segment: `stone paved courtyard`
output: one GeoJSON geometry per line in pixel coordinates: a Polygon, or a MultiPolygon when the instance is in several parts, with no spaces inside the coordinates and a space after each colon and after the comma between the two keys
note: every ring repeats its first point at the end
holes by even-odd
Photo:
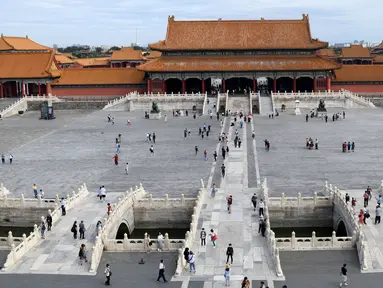
{"type": "MultiPolygon", "coordinates": [[[[306,111],[302,111],[302,116],[295,116],[287,113],[281,113],[279,117],[271,119],[257,115],[254,120],[256,134],[258,155],[261,177],[268,177],[268,183],[271,190],[271,195],[278,196],[283,192],[294,197],[299,191],[304,195],[311,195],[315,191],[321,190],[326,180],[342,189],[359,189],[371,185],[376,188],[382,179],[383,171],[383,155],[382,150],[383,136],[381,131],[383,116],[383,110],[379,109],[352,109],[346,110],[346,119],[332,122],[332,118],[327,124],[322,119],[310,119],[306,124],[305,119],[306,111]],[[319,144],[319,150],[308,151],[305,147],[305,141],[306,137],[318,138],[319,144]],[[355,153],[341,153],[341,146],[344,141],[355,141],[355,153]],[[272,144],[269,152],[264,151],[263,139],[268,139],[272,144]]],[[[329,114],[343,111],[339,110],[329,109],[329,114]]]]}
{"type": "Polygon", "coordinates": [[[80,111],[57,111],[55,120],[51,121],[38,120],[39,112],[28,112],[25,116],[6,119],[0,122],[0,132],[1,136],[0,151],[5,153],[8,163],[1,167],[1,182],[16,195],[24,193],[26,197],[31,197],[33,183],[44,189],[46,197],[52,197],[57,193],[63,195],[78,187],[85,181],[90,191],[96,192],[99,185],[105,185],[107,191],[123,192],[132,186],[142,183],[145,189],[155,197],[164,196],[167,192],[170,197],[183,193],[187,196],[194,196],[200,186],[200,179],[203,178],[206,184],[211,169],[212,155],[216,146],[220,125],[216,119],[211,120],[206,116],[197,117],[195,121],[192,116],[177,118],[168,115],[168,122],[143,119],[143,113],[114,112],[115,124],[107,123],[106,118],[109,113],[105,111],[90,112],[80,111]],[[212,132],[208,139],[201,140],[198,134],[198,127],[204,123],[212,125],[212,132]],[[122,132],[122,141],[119,166],[115,166],[112,158],[116,152],[115,139],[122,132]],[[153,133],[157,135],[155,147],[155,156],[150,156],[149,149],[150,145],[145,142],[146,133],[153,133]],[[182,133],[185,128],[191,129],[191,138],[185,140],[182,133]],[[210,156],[208,162],[203,160],[203,149],[207,149],[210,156]],[[12,166],[8,164],[9,151],[14,155],[14,161],[12,166]],[[125,175],[125,162],[130,162],[129,175],[125,175]],[[199,146],[199,155],[195,157],[194,146],[199,146]],[[133,125],[129,127],[125,124],[129,117],[133,125]]]}

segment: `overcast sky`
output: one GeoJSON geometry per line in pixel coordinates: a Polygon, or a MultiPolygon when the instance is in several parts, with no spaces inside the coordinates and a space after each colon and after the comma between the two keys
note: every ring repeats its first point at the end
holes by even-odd
{"type": "Polygon", "coordinates": [[[23,36],[27,35],[36,42],[51,46],[55,43],[59,46],[77,44],[127,46],[136,41],[136,31],[138,31],[138,42],[143,45],[165,39],[168,15],[175,15],[175,19],[216,19],[221,18],[225,20],[238,19],[259,19],[263,17],[267,19],[301,19],[303,13],[309,14],[311,26],[312,36],[331,43],[347,42],[357,40],[363,40],[371,42],[380,42],[383,38],[382,32],[383,22],[383,0],[240,0],[87,0],[14,0],[8,1],[2,0],[0,12],[0,33],[9,36],[23,36]]]}

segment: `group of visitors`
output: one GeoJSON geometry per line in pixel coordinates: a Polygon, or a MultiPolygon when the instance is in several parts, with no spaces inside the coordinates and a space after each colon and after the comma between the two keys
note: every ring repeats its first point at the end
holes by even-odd
{"type": "Polygon", "coordinates": [[[354,152],[355,147],[355,143],[353,142],[347,141],[349,142],[344,142],[342,145],[342,152],[344,153],[349,152],[351,152],[349,151],[354,152]]]}
{"type": "Polygon", "coordinates": [[[45,194],[43,190],[41,189],[40,188],[39,192],[36,184],[33,184],[32,188],[34,196],[35,200],[36,199],[40,196],[40,197],[42,200],[45,196],[45,194]]]}
{"type": "MultiPolygon", "coordinates": [[[[5,164],[5,156],[3,152],[1,155],[1,158],[2,164],[5,164]]],[[[13,156],[10,152],[9,157],[9,163],[12,164],[13,160],[13,156]]]]}
{"type": "Polygon", "coordinates": [[[315,150],[318,150],[318,139],[315,139],[315,144],[312,138],[310,137],[311,138],[306,138],[306,147],[308,150],[312,150],[314,147],[315,145],[315,150]]]}

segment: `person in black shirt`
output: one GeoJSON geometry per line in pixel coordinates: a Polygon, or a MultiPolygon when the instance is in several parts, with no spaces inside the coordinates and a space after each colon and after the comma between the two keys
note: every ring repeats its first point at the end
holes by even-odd
{"type": "Polygon", "coordinates": [[[234,251],[232,245],[233,244],[229,244],[229,245],[226,252],[227,258],[226,265],[229,261],[229,257],[231,260],[231,265],[233,262],[233,255],[234,251]]]}
{"type": "Polygon", "coordinates": [[[202,246],[206,246],[206,232],[203,227],[200,233],[201,245],[202,246]]]}
{"type": "Polygon", "coordinates": [[[347,268],[346,269],[347,264],[343,264],[343,267],[342,265],[340,276],[341,274],[341,282],[339,286],[342,287],[342,286],[346,286],[349,284],[347,283],[348,279],[347,268]]]}

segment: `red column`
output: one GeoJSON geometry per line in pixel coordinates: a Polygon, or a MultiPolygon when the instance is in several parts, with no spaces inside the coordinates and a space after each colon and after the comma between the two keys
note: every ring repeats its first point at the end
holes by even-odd
{"type": "Polygon", "coordinates": [[[148,92],[149,94],[152,93],[152,79],[150,78],[148,78],[148,84],[147,82],[148,88],[148,92]]]}
{"type": "Polygon", "coordinates": [[[24,97],[25,91],[24,92],[25,88],[24,90],[25,86],[24,88],[24,84],[25,83],[21,82],[21,97],[24,97]]]}
{"type": "Polygon", "coordinates": [[[1,82],[0,83],[0,98],[4,98],[3,90],[3,86],[1,82]]]}
{"type": "Polygon", "coordinates": [[[295,94],[297,90],[296,81],[296,77],[294,77],[293,80],[293,91],[295,94]]]}
{"type": "Polygon", "coordinates": [[[326,89],[327,91],[331,90],[331,77],[327,76],[329,77],[326,77],[326,89]]]}
{"type": "Polygon", "coordinates": [[[316,92],[317,88],[317,84],[316,77],[313,77],[313,91],[316,92]]]}
{"type": "Polygon", "coordinates": [[[257,90],[257,79],[255,78],[253,78],[253,91],[256,92],[257,90]]]}
{"type": "Polygon", "coordinates": [[[162,81],[162,93],[166,93],[166,83],[164,78],[162,81]]]}
{"type": "Polygon", "coordinates": [[[222,78],[222,93],[226,93],[226,89],[225,80],[226,79],[222,78]]]}
{"type": "Polygon", "coordinates": [[[186,85],[185,80],[186,79],[182,78],[182,94],[185,94],[186,89],[186,85]]]}
{"type": "Polygon", "coordinates": [[[204,92],[205,94],[205,82],[203,81],[205,81],[202,77],[201,82],[201,86],[202,90],[201,88],[203,94],[204,92]]]}
{"type": "Polygon", "coordinates": [[[276,93],[277,91],[277,79],[278,78],[274,77],[273,86],[273,92],[276,93]]]}
{"type": "Polygon", "coordinates": [[[41,85],[42,84],[38,83],[38,95],[41,96],[41,85]]]}

